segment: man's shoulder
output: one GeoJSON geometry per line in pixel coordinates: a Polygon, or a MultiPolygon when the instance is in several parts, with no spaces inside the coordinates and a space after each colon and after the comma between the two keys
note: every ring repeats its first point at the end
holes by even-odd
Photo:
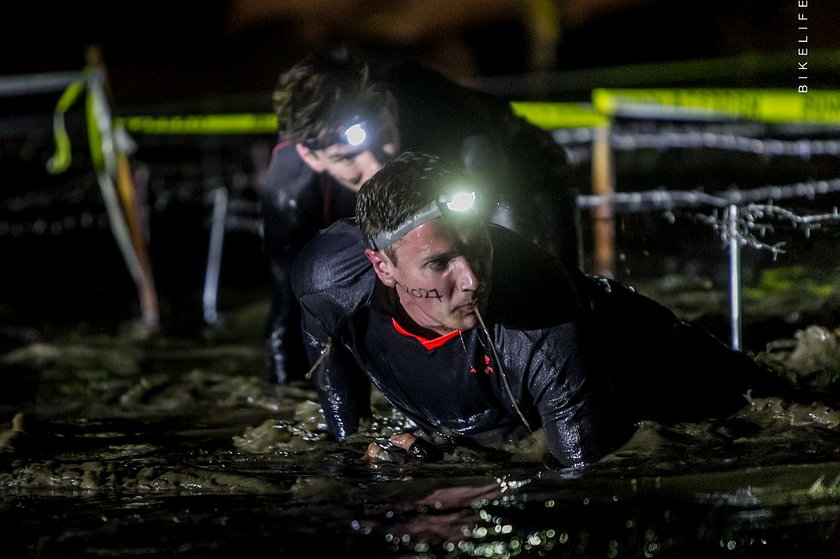
{"type": "Polygon", "coordinates": [[[357,291],[361,293],[372,289],[374,273],[364,253],[366,246],[360,231],[353,220],[348,218],[337,221],[319,233],[305,245],[295,260],[293,271],[293,288],[298,297],[319,293],[344,291],[345,296],[357,291]]]}
{"type": "Polygon", "coordinates": [[[316,180],[317,174],[304,161],[298,153],[294,143],[282,140],[273,148],[271,159],[266,174],[266,184],[271,187],[293,193],[304,188],[316,180]]]}
{"type": "Polygon", "coordinates": [[[303,249],[295,260],[292,273],[292,288],[304,312],[304,320],[310,332],[317,331],[327,335],[336,335],[343,323],[368,303],[375,281],[375,275],[364,253],[365,245],[361,233],[352,220],[347,219],[336,222],[313,238],[303,249]]]}

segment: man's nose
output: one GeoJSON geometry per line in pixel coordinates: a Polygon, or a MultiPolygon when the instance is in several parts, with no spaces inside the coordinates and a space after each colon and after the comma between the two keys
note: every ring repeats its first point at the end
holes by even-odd
{"type": "Polygon", "coordinates": [[[469,262],[467,258],[460,256],[455,259],[454,263],[457,273],[457,288],[463,291],[474,291],[478,288],[479,282],[478,278],[469,262]]]}
{"type": "Polygon", "coordinates": [[[381,169],[383,165],[381,158],[376,155],[373,151],[365,151],[357,156],[356,160],[363,177],[363,182],[369,179],[381,169]]]}

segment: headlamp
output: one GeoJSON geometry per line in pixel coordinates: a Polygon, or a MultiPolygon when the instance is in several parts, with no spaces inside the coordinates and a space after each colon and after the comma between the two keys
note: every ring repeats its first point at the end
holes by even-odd
{"type": "Polygon", "coordinates": [[[415,228],[433,219],[444,216],[451,217],[461,216],[465,217],[476,215],[476,193],[472,191],[457,191],[453,193],[442,195],[437,199],[415,213],[393,230],[382,231],[367,240],[369,244],[374,250],[381,250],[389,246],[415,228]]]}
{"type": "Polygon", "coordinates": [[[367,137],[367,133],[364,127],[364,123],[356,123],[344,130],[344,136],[347,144],[354,147],[364,143],[367,137]]]}
{"type": "Polygon", "coordinates": [[[335,128],[326,138],[324,142],[320,142],[318,138],[309,138],[303,142],[306,147],[313,150],[320,150],[335,144],[346,144],[352,147],[356,147],[370,141],[373,137],[368,124],[360,115],[356,115],[335,128]]]}
{"type": "Polygon", "coordinates": [[[446,198],[442,197],[438,202],[445,204],[448,210],[459,213],[468,212],[475,208],[476,196],[474,191],[469,192],[463,191],[459,191],[446,198]]]}

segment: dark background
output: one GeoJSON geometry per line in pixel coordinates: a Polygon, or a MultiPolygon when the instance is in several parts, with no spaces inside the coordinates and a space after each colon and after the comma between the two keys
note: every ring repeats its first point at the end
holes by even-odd
{"type": "MultiPolygon", "coordinates": [[[[802,9],[796,0],[671,1],[659,0],[569,0],[557,2],[419,0],[398,2],[369,0],[213,1],[197,2],[9,2],[0,21],[0,77],[82,70],[87,47],[98,46],[104,59],[115,115],[154,114],[167,115],[248,111],[271,112],[270,95],[278,74],[314,48],[352,47],[369,58],[407,58],[426,64],[463,83],[516,100],[588,101],[593,87],[776,87],[793,90],[797,87],[798,12],[808,15],[809,85],[814,90],[838,86],[840,9],[832,2],[814,2],[802,9]],[[680,62],[708,59],[707,71],[687,75],[677,71],[680,62]]],[[[43,168],[53,149],[51,115],[59,94],[55,93],[0,98],[0,305],[4,325],[26,323],[43,330],[76,323],[112,327],[114,321],[138,316],[136,291],[106,223],[101,199],[86,150],[81,102],[67,116],[74,149],[74,163],[65,174],[50,177],[43,168]]],[[[274,136],[134,136],[133,175],[142,201],[164,325],[189,331],[202,325],[200,297],[207,255],[212,190],[226,187],[246,222],[250,219],[274,136]]],[[[223,310],[241,302],[265,300],[268,274],[259,234],[245,226],[226,235],[219,303],[223,310]]],[[[648,174],[663,162],[647,153],[647,160],[620,161],[637,182],[659,182],[648,174]]],[[[811,165],[797,162],[785,180],[804,180],[816,174],[811,165]]],[[[710,168],[685,159],[677,166],[691,165],[701,173],[710,168]]],[[[579,179],[584,187],[590,180],[588,168],[581,167],[579,179]]],[[[833,162],[820,172],[830,177],[837,165],[833,162]]]]}
{"type": "MultiPolygon", "coordinates": [[[[712,75],[692,76],[695,85],[796,87],[796,43],[806,32],[810,49],[837,48],[840,10],[835,3],[811,1],[806,9],[798,7],[800,0],[576,0],[527,2],[519,0],[405,0],[263,0],[151,1],[130,5],[102,1],[49,3],[36,1],[7,3],[0,24],[0,75],[82,69],[85,47],[96,43],[102,47],[117,106],[125,109],[162,102],[183,102],[194,108],[226,96],[256,95],[265,109],[269,107],[266,95],[274,85],[278,73],[312,49],[351,45],[369,56],[404,57],[418,60],[460,80],[516,75],[532,72],[556,72],[697,59],[753,56],[753,62],[712,75]],[[531,18],[527,6],[550,5],[554,17],[531,18]],[[552,29],[538,48],[536,39],[539,25],[552,29]],[[807,15],[809,31],[798,31],[797,13],[807,15]],[[768,68],[762,56],[780,55],[768,68]]],[[[816,55],[809,57],[814,87],[836,85],[838,61],[816,55]]],[[[638,79],[638,69],[628,69],[612,78],[625,83],[638,79]]],[[[575,84],[563,84],[567,94],[578,93],[588,100],[588,88],[575,91],[575,84]]],[[[661,72],[648,80],[666,83],[669,77],[661,72]]],[[[558,95],[551,91],[532,91],[531,95],[558,95]]]]}

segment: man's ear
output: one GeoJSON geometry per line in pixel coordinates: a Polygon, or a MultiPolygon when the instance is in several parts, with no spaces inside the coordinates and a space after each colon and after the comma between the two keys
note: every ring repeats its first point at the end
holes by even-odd
{"type": "Polygon", "coordinates": [[[318,173],[323,172],[326,168],[325,164],[321,160],[314,152],[304,145],[299,143],[294,145],[299,155],[308,166],[314,171],[318,173]]]}
{"type": "Polygon", "coordinates": [[[380,281],[385,285],[391,287],[395,285],[396,281],[393,275],[393,268],[394,266],[389,257],[382,251],[375,251],[369,248],[365,250],[365,255],[371,263],[376,274],[380,281]]]}

